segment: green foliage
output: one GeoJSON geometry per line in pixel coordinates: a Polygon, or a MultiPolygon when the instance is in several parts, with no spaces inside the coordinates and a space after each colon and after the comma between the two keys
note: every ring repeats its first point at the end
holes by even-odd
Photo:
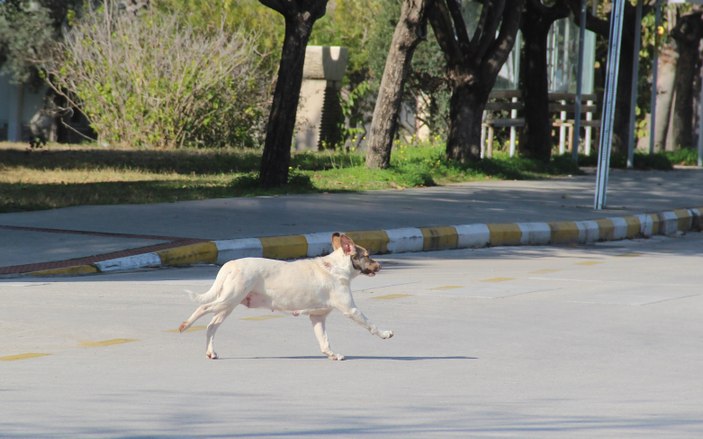
{"type": "MultiPolygon", "coordinates": [[[[325,15],[316,22],[309,40],[310,45],[342,46],[348,49],[349,59],[344,80],[342,103],[346,124],[342,129],[342,137],[352,149],[364,135],[364,124],[368,122],[374,105],[375,87],[371,82],[375,74],[371,71],[372,57],[380,58],[385,62],[385,53],[369,50],[369,45],[375,38],[379,16],[386,14],[385,3],[374,0],[329,0],[325,15]]],[[[213,32],[222,28],[229,33],[243,33],[250,36],[260,57],[258,66],[264,78],[275,78],[278,67],[285,26],[283,17],[272,9],[263,5],[257,0],[161,0],[155,4],[162,10],[171,12],[183,17],[196,29],[206,32],[213,32]]],[[[261,86],[275,84],[272,80],[261,86]]]]}
{"type": "Polygon", "coordinates": [[[316,22],[311,35],[310,44],[321,45],[338,45],[348,48],[349,61],[343,82],[344,86],[341,96],[341,100],[344,124],[341,128],[341,135],[343,142],[347,148],[355,149],[366,135],[365,127],[370,121],[374,106],[376,94],[383,70],[383,65],[376,71],[378,63],[384,63],[387,52],[381,52],[374,49],[379,43],[378,31],[384,27],[380,25],[388,13],[388,2],[380,2],[376,0],[329,0],[326,15],[316,22]]]}
{"type": "MultiPolygon", "coordinates": [[[[404,87],[404,102],[414,108],[416,102],[420,102],[426,111],[416,115],[424,124],[428,126],[433,134],[444,137],[448,126],[449,100],[451,93],[447,80],[444,56],[429,25],[428,24],[426,37],[417,47],[413,56],[411,68],[404,87]]],[[[377,91],[385,66],[387,56],[400,13],[401,0],[396,0],[386,1],[386,7],[378,14],[371,31],[372,36],[368,45],[371,85],[370,89],[373,94],[377,91]]]]}
{"type": "Polygon", "coordinates": [[[370,38],[366,48],[369,52],[369,76],[378,88],[385,67],[386,55],[388,54],[393,35],[400,13],[400,0],[389,0],[381,11],[377,14],[376,19],[372,24],[370,30],[370,38]]]}
{"type": "Polygon", "coordinates": [[[257,0],[160,0],[154,5],[161,10],[169,12],[181,17],[198,32],[209,34],[216,34],[223,31],[229,34],[236,34],[247,35],[254,43],[256,52],[259,56],[260,67],[267,77],[274,75],[278,67],[284,32],[284,21],[279,13],[263,5],[257,0]]]}
{"type": "Polygon", "coordinates": [[[40,4],[27,1],[0,2],[0,64],[2,64],[2,73],[8,74],[12,82],[19,83],[29,82],[36,74],[35,63],[42,49],[47,46],[54,36],[54,31],[50,14],[50,10],[40,4]]]}
{"type": "Polygon", "coordinates": [[[315,23],[310,39],[310,45],[342,46],[347,48],[349,52],[349,63],[347,67],[346,81],[353,87],[360,83],[369,79],[369,68],[371,52],[366,48],[373,36],[372,31],[380,13],[386,10],[384,3],[376,0],[330,0],[325,15],[315,23]]]}
{"type": "MultiPolygon", "coordinates": [[[[243,33],[251,35],[262,60],[262,66],[269,75],[274,75],[278,67],[285,26],[283,17],[274,10],[263,5],[257,0],[161,0],[155,4],[161,9],[172,12],[184,17],[194,28],[210,32],[214,32],[221,28],[230,33],[243,33]]],[[[365,48],[372,35],[370,30],[379,12],[383,10],[383,3],[375,0],[330,0],[328,4],[326,14],[316,22],[309,40],[309,45],[343,46],[348,48],[350,57],[345,80],[354,85],[366,80],[368,77],[369,51],[365,48]]]]}
{"type": "Polygon", "coordinates": [[[678,165],[693,166],[697,165],[698,157],[698,153],[697,149],[693,148],[684,148],[676,151],[663,153],[668,159],[670,163],[678,165]]]}
{"type": "Polygon", "coordinates": [[[355,87],[350,87],[348,92],[342,96],[341,103],[342,113],[345,121],[341,129],[341,136],[346,142],[352,150],[362,141],[366,133],[364,114],[371,110],[366,106],[369,102],[369,97],[371,86],[369,81],[363,81],[355,87]]]}
{"type": "Polygon", "coordinates": [[[428,27],[428,39],[419,45],[413,58],[412,69],[406,85],[407,95],[416,101],[421,102],[426,111],[417,115],[430,130],[435,135],[446,137],[449,119],[449,106],[451,91],[446,74],[445,61],[443,54],[436,41],[432,29],[428,27]]]}
{"type": "Polygon", "coordinates": [[[0,73],[7,74],[11,82],[18,83],[27,83],[31,85],[38,86],[41,82],[42,71],[39,67],[47,55],[48,47],[56,40],[61,38],[60,32],[61,26],[79,13],[85,0],[5,0],[0,2],[0,73]]]}
{"type": "Polygon", "coordinates": [[[102,143],[140,147],[225,146],[229,145],[255,146],[263,132],[262,80],[256,67],[256,60],[250,40],[240,34],[227,35],[222,29],[210,33],[196,32],[189,24],[181,22],[176,15],[155,10],[147,10],[137,16],[121,13],[108,1],[107,6],[89,12],[77,21],[65,41],[56,47],[62,56],[55,57],[59,62],[47,66],[54,89],[70,98],[78,97],[75,103],[88,118],[102,143]]]}
{"type": "Polygon", "coordinates": [[[549,175],[580,174],[579,168],[570,161],[554,160],[549,163],[518,157],[511,158],[507,153],[495,152],[493,158],[485,158],[479,161],[462,164],[446,158],[444,145],[437,139],[431,143],[424,143],[414,146],[410,144],[400,143],[396,145],[392,165],[413,168],[419,168],[432,175],[434,180],[438,183],[454,182],[486,176],[504,179],[526,179],[543,178],[549,175]]]}

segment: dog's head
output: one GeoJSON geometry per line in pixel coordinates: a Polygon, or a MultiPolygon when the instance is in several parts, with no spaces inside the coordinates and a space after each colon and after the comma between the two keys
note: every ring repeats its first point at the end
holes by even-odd
{"type": "Polygon", "coordinates": [[[368,251],[364,248],[355,244],[351,238],[346,235],[338,233],[334,233],[332,236],[332,245],[334,250],[341,248],[345,255],[350,256],[353,268],[362,274],[369,276],[374,276],[381,268],[381,264],[370,257],[368,251]]]}

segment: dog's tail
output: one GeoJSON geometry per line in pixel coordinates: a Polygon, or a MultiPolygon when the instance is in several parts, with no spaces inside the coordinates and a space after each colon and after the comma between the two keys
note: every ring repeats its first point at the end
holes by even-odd
{"type": "Polygon", "coordinates": [[[211,302],[216,296],[216,294],[213,294],[209,289],[206,293],[199,294],[187,289],[185,291],[189,296],[192,301],[199,303],[204,303],[211,302]]]}
{"type": "Polygon", "coordinates": [[[191,300],[198,303],[208,303],[214,301],[220,292],[220,288],[218,288],[217,284],[214,284],[209,290],[204,293],[200,294],[194,292],[189,290],[185,290],[188,294],[191,300]]]}
{"type": "Polygon", "coordinates": [[[202,303],[206,303],[213,302],[219,295],[222,289],[224,283],[227,278],[231,273],[227,270],[220,270],[213,284],[209,290],[204,293],[200,294],[195,293],[189,290],[185,290],[189,295],[191,299],[195,302],[202,303]]]}

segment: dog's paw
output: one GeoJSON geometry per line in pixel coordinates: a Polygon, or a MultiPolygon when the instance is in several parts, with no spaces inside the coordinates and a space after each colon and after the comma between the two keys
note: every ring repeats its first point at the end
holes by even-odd
{"type": "Polygon", "coordinates": [[[392,338],[394,334],[392,330],[388,330],[386,331],[381,331],[380,334],[379,334],[382,339],[387,339],[392,338]]]}
{"type": "Polygon", "coordinates": [[[331,353],[333,354],[329,354],[328,357],[330,360],[337,361],[341,361],[345,360],[345,359],[344,355],[331,353]]]}
{"type": "Polygon", "coordinates": [[[188,326],[186,322],[184,322],[179,326],[178,330],[181,334],[184,330],[186,330],[188,326]]]}
{"type": "Polygon", "coordinates": [[[215,360],[219,358],[217,354],[218,353],[212,352],[207,352],[206,355],[208,359],[215,360]]]}

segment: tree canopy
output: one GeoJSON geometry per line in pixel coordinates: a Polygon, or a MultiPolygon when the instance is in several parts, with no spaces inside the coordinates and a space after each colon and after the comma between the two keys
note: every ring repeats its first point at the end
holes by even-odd
{"type": "Polygon", "coordinates": [[[60,37],[61,26],[72,19],[83,4],[83,0],[6,0],[0,3],[0,60],[1,72],[8,74],[11,80],[17,83],[38,82],[38,76],[37,63],[52,42],[60,37]]]}

